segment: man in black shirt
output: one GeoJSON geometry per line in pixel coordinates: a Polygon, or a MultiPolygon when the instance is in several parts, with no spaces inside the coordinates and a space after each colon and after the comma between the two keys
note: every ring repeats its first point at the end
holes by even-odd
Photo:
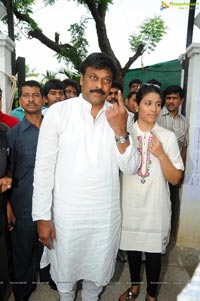
{"type": "Polygon", "coordinates": [[[32,217],[32,203],[33,181],[33,175],[35,164],[35,158],[38,139],[39,130],[42,120],[41,110],[43,103],[43,92],[39,83],[35,81],[26,81],[19,90],[19,96],[20,104],[25,112],[25,117],[20,123],[8,131],[7,136],[10,149],[9,164],[9,170],[13,177],[13,183],[11,193],[11,203],[16,219],[14,230],[11,233],[12,252],[13,264],[13,273],[12,277],[13,283],[13,289],[15,301],[24,301],[29,300],[30,295],[36,287],[34,283],[36,279],[36,268],[40,258],[38,255],[40,247],[39,245],[36,226],[36,222],[33,222],[32,217]]]}

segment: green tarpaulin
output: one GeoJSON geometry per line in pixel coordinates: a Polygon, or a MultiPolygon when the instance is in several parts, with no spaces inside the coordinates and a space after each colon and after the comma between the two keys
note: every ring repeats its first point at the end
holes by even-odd
{"type": "Polygon", "coordinates": [[[126,97],[129,91],[129,86],[128,88],[129,82],[133,79],[137,78],[141,80],[143,81],[141,82],[146,82],[151,79],[155,79],[159,81],[162,85],[162,89],[164,90],[167,86],[172,85],[181,85],[181,71],[182,67],[179,61],[177,60],[173,60],[169,61],[156,64],[142,68],[132,69],[127,72],[124,79],[124,97],[126,97]]]}

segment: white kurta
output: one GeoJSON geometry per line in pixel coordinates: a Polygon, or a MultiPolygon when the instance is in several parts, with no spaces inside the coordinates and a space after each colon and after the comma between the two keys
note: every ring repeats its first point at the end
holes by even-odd
{"type": "Polygon", "coordinates": [[[119,194],[119,168],[126,173],[131,174],[137,170],[139,162],[139,155],[132,142],[124,154],[120,154],[115,143],[114,134],[106,119],[105,113],[106,104],[94,120],[91,114],[91,104],[79,96],[79,97],[60,102],[50,107],[43,121],[40,131],[36,160],[34,179],[33,208],[33,219],[53,220],[55,227],[57,240],[52,251],[50,251],[51,275],[55,282],[63,283],[63,291],[67,282],[75,282],[80,279],[95,281],[98,285],[106,285],[113,275],[116,255],[119,245],[121,221],[119,194]]]}
{"type": "MultiPolygon", "coordinates": [[[[171,205],[168,184],[163,175],[158,159],[150,153],[148,158],[147,151],[149,138],[152,134],[149,132],[143,132],[139,129],[137,121],[133,126],[134,143],[138,148],[141,140],[141,147],[140,151],[142,156],[142,167],[140,175],[138,174],[127,176],[129,175],[123,175],[122,180],[122,209],[123,213],[122,218],[122,234],[121,238],[120,249],[125,250],[130,250],[152,252],[163,252],[169,240],[171,213],[171,205]],[[141,175],[146,175],[143,180],[142,179],[141,175]]],[[[165,152],[174,166],[178,169],[183,170],[184,168],[176,138],[174,133],[163,128],[156,124],[152,130],[161,142],[165,152]]]]}

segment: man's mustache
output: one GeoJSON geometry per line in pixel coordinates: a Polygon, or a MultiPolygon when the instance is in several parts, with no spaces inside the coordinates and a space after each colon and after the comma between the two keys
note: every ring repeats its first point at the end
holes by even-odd
{"type": "Polygon", "coordinates": [[[98,93],[104,95],[105,95],[105,92],[101,89],[94,89],[90,90],[90,93],[98,93]]]}

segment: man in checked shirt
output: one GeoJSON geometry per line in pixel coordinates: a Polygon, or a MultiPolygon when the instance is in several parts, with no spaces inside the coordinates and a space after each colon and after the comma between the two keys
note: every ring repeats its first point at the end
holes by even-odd
{"type": "MultiPolygon", "coordinates": [[[[189,141],[189,126],[188,122],[185,117],[181,114],[180,109],[182,104],[184,100],[184,91],[180,86],[176,85],[168,86],[164,92],[164,99],[165,105],[160,114],[157,121],[159,125],[165,128],[174,132],[177,138],[178,143],[183,161],[185,166],[186,161],[186,157],[187,149],[189,141]]],[[[179,217],[180,205],[179,192],[180,184],[173,186],[169,184],[170,192],[170,197],[172,204],[172,219],[171,228],[172,237],[175,241],[176,239],[178,225],[177,224],[179,217]]]]}

